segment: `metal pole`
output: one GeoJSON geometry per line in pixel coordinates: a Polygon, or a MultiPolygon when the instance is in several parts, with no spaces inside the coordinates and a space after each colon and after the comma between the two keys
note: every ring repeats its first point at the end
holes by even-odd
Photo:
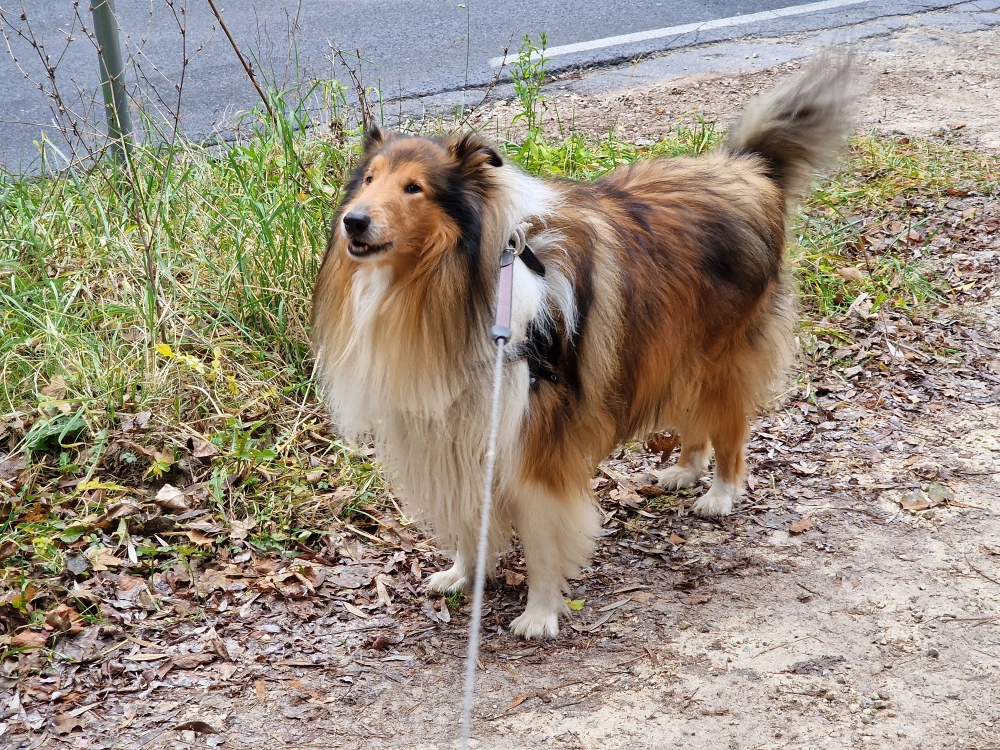
{"type": "Polygon", "coordinates": [[[113,153],[119,161],[123,160],[131,145],[133,129],[124,83],[124,74],[119,37],[119,31],[113,0],[93,0],[92,11],[95,33],[98,44],[98,55],[108,123],[108,133],[113,153]]]}

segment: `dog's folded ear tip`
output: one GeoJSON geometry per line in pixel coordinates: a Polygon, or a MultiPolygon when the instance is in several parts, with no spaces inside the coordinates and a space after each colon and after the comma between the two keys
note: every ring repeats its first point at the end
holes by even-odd
{"type": "Polygon", "coordinates": [[[463,165],[476,166],[488,165],[494,167],[501,167],[505,163],[494,145],[471,130],[452,143],[451,150],[457,160],[463,165]]]}
{"type": "Polygon", "coordinates": [[[363,150],[366,152],[383,144],[386,139],[386,135],[382,129],[376,124],[372,124],[365,132],[363,138],[363,150]]]}

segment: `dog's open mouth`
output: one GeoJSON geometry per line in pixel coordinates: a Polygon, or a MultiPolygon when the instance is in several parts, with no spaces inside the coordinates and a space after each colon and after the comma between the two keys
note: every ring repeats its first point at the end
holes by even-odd
{"type": "Polygon", "coordinates": [[[383,252],[387,250],[392,246],[392,242],[376,245],[363,243],[356,240],[351,240],[348,244],[347,248],[349,253],[355,257],[369,257],[383,252]]]}

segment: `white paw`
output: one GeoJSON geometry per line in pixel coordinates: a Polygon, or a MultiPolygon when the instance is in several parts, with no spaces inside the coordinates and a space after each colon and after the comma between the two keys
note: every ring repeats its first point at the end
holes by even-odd
{"type": "Polygon", "coordinates": [[[511,633],[519,637],[530,640],[556,637],[559,631],[558,613],[545,611],[533,611],[529,610],[513,620],[509,628],[511,633]]]}
{"type": "Polygon", "coordinates": [[[693,504],[692,511],[697,515],[705,517],[716,517],[728,515],[732,512],[734,502],[739,494],[737,487],[729,483],[716,479],[709,490],[693,504]]]}
{"type": "Polygon", "coordinates": [[[442,593],[456,591],[464,591],[469,582],[466,573],[463,569],[458,569],[458,565],[453,565],[452,568],[432,574],[427,581],[427,589],[442,593]]]}
{"type": "Polygon", "coordinates": [[[657,480],[658,485],[667,490],[676,490],[693,486],[699,481],[700,474],[697,470],[690,467],[683,467],[674,465],[664,470],[658,471],[653,473],[657,480]]]}

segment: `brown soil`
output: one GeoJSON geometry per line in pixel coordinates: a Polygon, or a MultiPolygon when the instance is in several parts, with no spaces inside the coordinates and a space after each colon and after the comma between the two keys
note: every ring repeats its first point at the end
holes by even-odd
{"type": "MultiPolygon", "coordinates": [[[[688,517],[677,499],[638,498],[656,457],[636,448],[607,461],[597,485],[607,530],[591,570],[573,585],[572,598],[587,600],[552,643],[520,643],[503,632],[525,595],[522,565],[514,552],[504,566],[505,584],[489,591],[474,735],[480,748],[976,748],[1000,748],[1000,409],[997,389],[1000,300],[995,290],[981,296],[974,315],[942,314],[924,323],[967,358],[919,379],[884,377],[876,390],[848,386],[804,362],[800,382],[775,412],[760,419],[750,451],[753,487],[735,515],[716,523],[688,517]]],[[[307,560],[297,580],[289,569],[257,569],[271,592],[257,597],[212,567],[189,573],[204,594],[187,618],[158,631],[155,625],[90,628],[55,649],[79,661],[31,685],[0,675],[0,744],[4,747],[158,748],[218,745],[235,748],[451,748],[457,732],[468,604],[452,612],[437,598],[424,598],[418,582],[439,559],[425,542],[358,545],[348,533],[326,555],[307,560]],[[386,591],[382,609],[343,592],[379,584],[386,591]]],[[[863,111],[866,124],[917,133],[963,123],[969,140],[989,149],[1000,146],[999,48],[981,35],[942,35],[931,51],[902,35],[893,51],[865,59],[872,91],[863,111]]],[[[766,89],[793,65],[761,73],[704,77],[574,103],[577,127],[600,132],[613,122],[624,137],[655,137],[682,113],[697,109],[725,120],[755,91],[766,89]]],[[[178,569],[154,594],[166,602],[188,574],[178,569]]],[[[116,578],[122,612],[132,580],[116,578]]],[[[920,364],[892,364],[889,373],[920,364]]]]}

